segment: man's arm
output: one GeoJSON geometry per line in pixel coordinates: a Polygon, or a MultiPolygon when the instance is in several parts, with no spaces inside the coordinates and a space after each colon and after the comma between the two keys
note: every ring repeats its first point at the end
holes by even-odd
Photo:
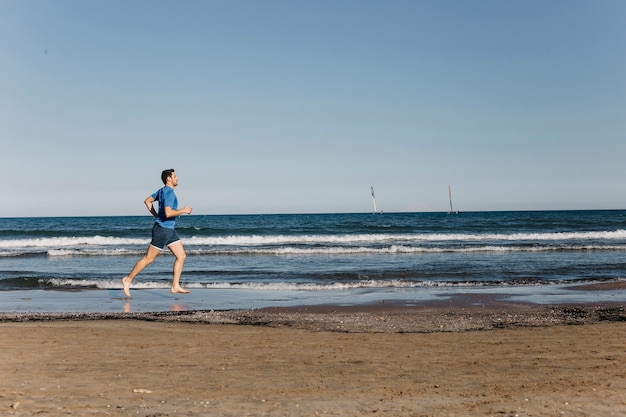
{"type": "Polygon", "coordinates": [[[192,208],[186,205],[181,209],[175,210],[168,206],[165,207],[165,214],[167,218],[171,218],[179,216],[183,214],[191,214],[192,210],[192,208]]]}
{"type": "Polygon", "coordinates": [[[144,203],[146,206],[148,210],[155,218],[158,217],[158,214],[154,208],[153,204],[155,200],[152,196],[148,196],[144,201],[144,203]]]}

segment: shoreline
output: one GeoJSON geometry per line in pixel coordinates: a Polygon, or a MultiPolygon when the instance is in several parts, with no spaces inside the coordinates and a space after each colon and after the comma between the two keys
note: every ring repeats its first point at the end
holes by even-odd
{"type": "Polygon", "coordinates": [[[0,291],[0,321],[43,318],[108,318],[157,317],[166,316],[170,313],[180,315],[211,312],[221,312],[225,320],[230,316],[236,316],[238,311],[251,311],[258,316],[260,311],[318,311],[330,308],[340,311],[360,310],[364,312],[382,308],[389,310],[413,307],[427,311],[431,308],[472,308],[477,306],[487,310],[503,306],[531,306],[544,307],[620,305],[626,305],[626,278],[602,282],[547,286],[479,287],[450,288],[446,287],[384,288],[373,290],[369,288],[360,288],[320,291],[237,289],[192,289],[190,294],[171,294],[169,289],[137,289],[132,291],[132,298],[126,298],[120,288],[106,289],[87,289],[67,288],[54,290],[42,289],[0,291]]]}
{"type": "Polygon", "coordinates": [[[104,320],[135,320],[172,323],[247,325],[267,327],[284,327],[320,331],[355,333],[413,333],[456,332],[525,327],[547,327],[561,325],[577,325],[607,322],[626,322],[626,303],[616,302],[551,304],[537,304],[513,302],[501,299],[496,296],[483,294],[460,294],[445,300],[406,304],[399,302],[381,302],[374,304],[344,306],[328,304],[324,305],[279,307],[269,307],[254,309],[162,311],[145,312],[0,312],[0,323],[21,322],[85,321],[104,320]]]}

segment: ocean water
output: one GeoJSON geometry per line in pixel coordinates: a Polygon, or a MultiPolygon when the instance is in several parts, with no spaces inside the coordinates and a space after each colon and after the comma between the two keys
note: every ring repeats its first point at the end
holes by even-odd
{"type": "MultiPolygon", "coordinates": [[[[559,302],[594,301],[624,301],[624,291],[600,292],[569,291],[569,286],[600,282],[623,281],[626,276],[626,211],[513,211],[501,212],[343,214],[239,215],[196,215],[179,217],[176,228],[188,254],[181,282],[194,296],[174,296],[169,293],[173,257],[167,250],[132,283],[133,299],[144,299],[141,309],[162,309],[159,300],[182,300],[186,308],[219,309],[326,303],[354,304],[387,300],[419,301],[444,297],[460,293],[489,292],[531,301],[559,302]]],[[[121,301],[120,281],[146,251],[153,221],[150,216],[132,217],[0,218],[0,311],[88,309],[117,310],[121,301]]]]}

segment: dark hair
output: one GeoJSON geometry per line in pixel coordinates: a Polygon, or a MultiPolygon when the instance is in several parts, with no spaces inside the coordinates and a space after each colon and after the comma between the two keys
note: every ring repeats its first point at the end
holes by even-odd
{"type": "Polygon", "coordinates": [[[161,178],[164,184],[166,184],[167,180],[175,171],[174,169],[167,169],[163,171],[162,170],[161,178]]]}

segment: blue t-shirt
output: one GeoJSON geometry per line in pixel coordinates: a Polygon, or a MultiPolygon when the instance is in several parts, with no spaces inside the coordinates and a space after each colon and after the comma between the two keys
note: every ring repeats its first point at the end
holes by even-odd
{"type": "Polygon", "coordinates": [[[170,207],[176,211],[178,204],[177,198],[174,192],[173,188],[166,186],[153,193],[152,196],[158,203],[158,216],[156,219],[156,223],[163,227],[173,229],[175,226],[176,217],[167,218],[165,214],[165,206],[170,207]]]}

